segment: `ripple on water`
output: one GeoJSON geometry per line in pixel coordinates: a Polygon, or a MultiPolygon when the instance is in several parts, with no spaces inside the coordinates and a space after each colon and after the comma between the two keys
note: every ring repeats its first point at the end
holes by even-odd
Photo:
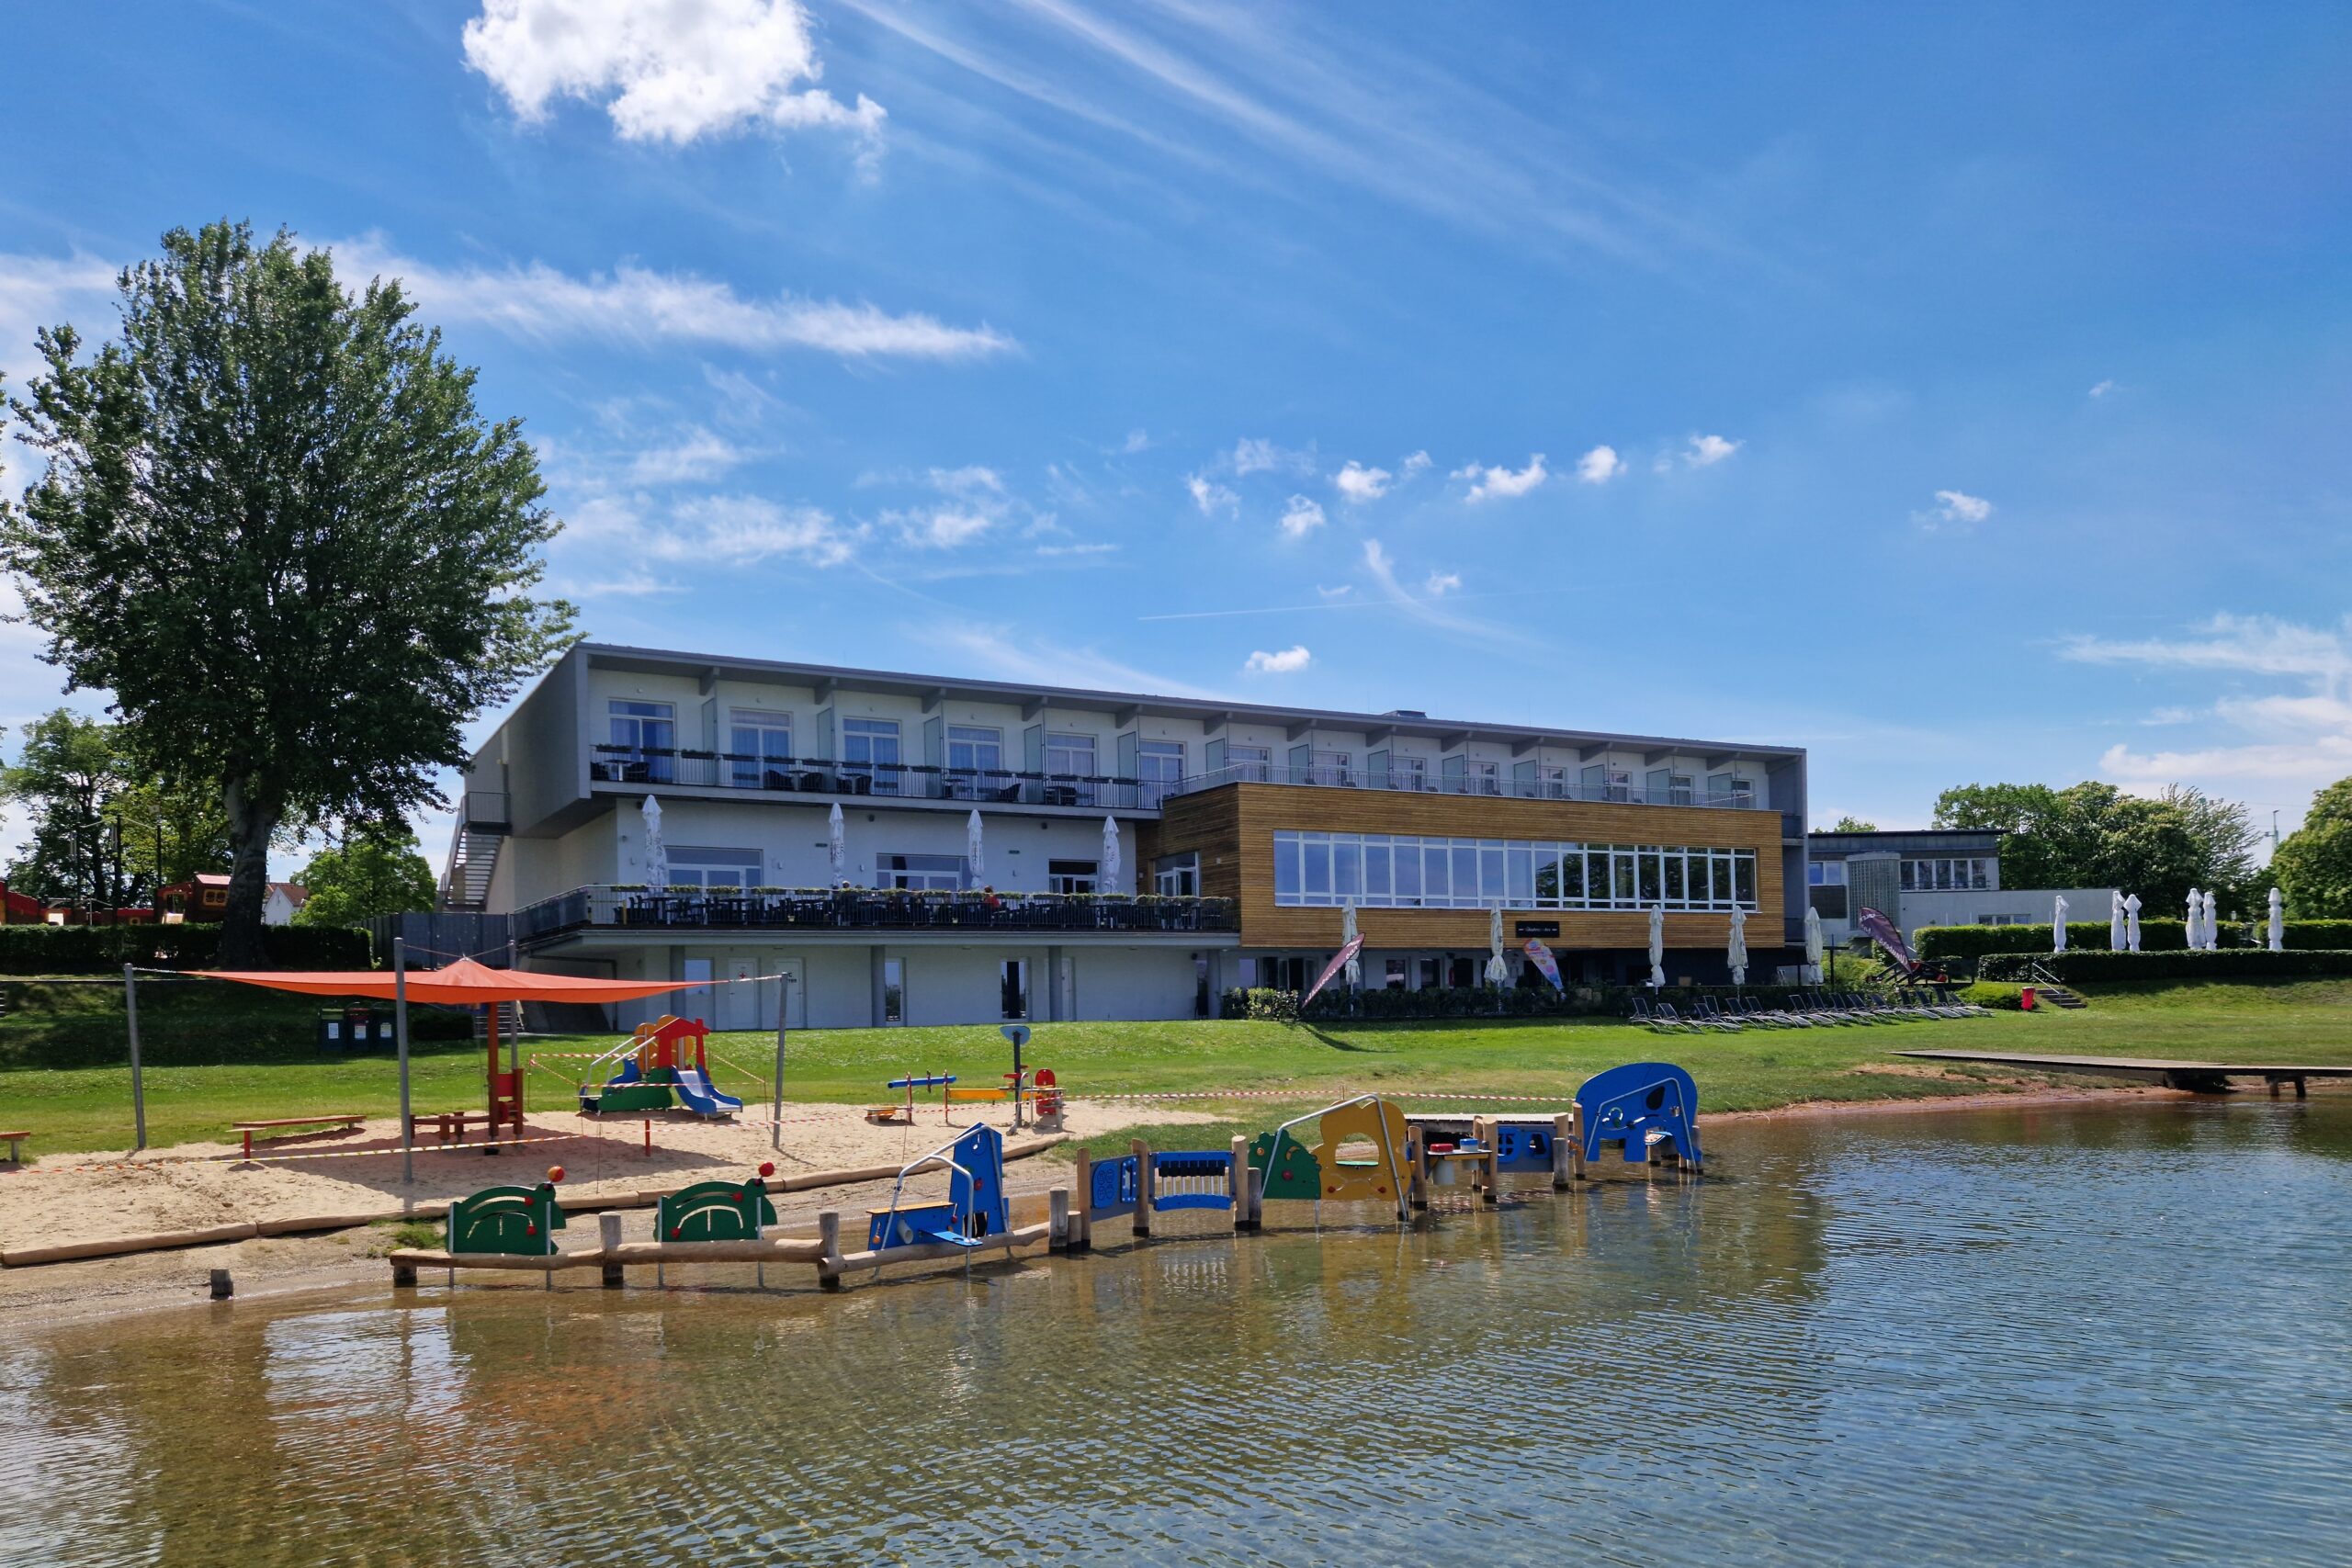
{"type": "Polygon", "coordinates": [[[1710,1140],[1725,1181],[1532,1195],[1490,1213],[1458,1204],[1407,1234],[1372,1224],[1167,1240],[1140,1250],[863,1287],[838,1298],[725,1288],[687,1292],[478,1289],[324,1310],[254,1306],[19,1336],[0,1356],[0,1551],[13,1561],[65,1563],[1307,1562],[2336,1562],[2351,1490],[2340,1426],[2352,1403],[2352,1258],[2340,1224],[2352,1184],[2352,1104],[2317,1100],[1745,1124],[1710,1140]]]}

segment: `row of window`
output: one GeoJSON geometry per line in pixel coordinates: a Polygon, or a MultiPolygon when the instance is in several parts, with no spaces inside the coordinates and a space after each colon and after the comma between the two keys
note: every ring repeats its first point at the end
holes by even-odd
{"type": "Polygon", "coordinates": [[[1900,886],[1903,891],[1987,890],[1996,886],[1994,877],[1995,860],[1990,858],[1937,858],[1902,861],[1900,867],[1900,886]]]}
{"type": "Polygon", "coordinates": [[[1273,835],[1275,903],[1308,907],[1586,908],[1730,910],[1758,908],[1756,851],[1744,849],[1591,844],[1280,830],[1273,835]]]}
{"type": "MultiPolygon", "coordinates": [[[[791,715],[736,707],[729,712],[729,767],[735,787],[760,787],[767,765],[796,760],[791,715]]],[[[848,716],[840,719],[841,763],[844,771],[870,773],[872,795],[897,795],[900,786],[896,770],[904,761],[899,720],[848,716]]],[[[615,699],[609,703],[610,745],[628,752],[666,753],[677,745],[673,704],[615,699]]],[[[1000,774],[1006,771],[1003,730],[990,726],[949,726],[944,734],[944,765],[953,774],[1000,774]]],[[[1145,739],[1138,742],[1136,766],[1143,806],[1157,807],[1184,775],[1184,745],[1180,741],[1145,739]]],[[[1098,777],[1097,739],[1093,735],[1049,733],[1044,739],[1042,771],[1050,776],[1098,777]]]]}

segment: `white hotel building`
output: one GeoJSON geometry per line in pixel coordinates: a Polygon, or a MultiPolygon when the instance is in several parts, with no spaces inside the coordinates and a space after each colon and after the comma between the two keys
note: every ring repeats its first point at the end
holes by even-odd
{"type": "MultiPolygon", "coordinates": [[[[1666,907],[1669,978],[1720,979],[1729,910],[1745,908],[1753,965],[1790,962],[1806,893],[1803,750],[1432,719],[1420,713],[1348,714],[582,644],[568,651],[470,761],[443,888],[444,908],[503,915],[526,966],[625,978],[713,979],[781,974],[788,1023],[812,1027],[1207,1016],[1229,987],[1305,985],[1339,945],[1343,904],[1359,908],[1366,987],[1479,984],[1493,908],[1503,908],[1514,966],[1525,938],[1542,938],[1575,984],[1645,976],[1647,910],[1666,907]],[[643,801],[658,801],[669,883],[648,886],[643,801]],[[843,817],[843,862],[837,875],[828,824],[836,806],[843,817]],[[983,869],[970,865],[968,823],[981,818],[983,869]],[[1118,840],[1115,875],[1105,865],[1106,832],[1118,840]]],[[[772,1028],[780,987],[716,986],[703,1007],[716,1028],[772,1028]]]]}

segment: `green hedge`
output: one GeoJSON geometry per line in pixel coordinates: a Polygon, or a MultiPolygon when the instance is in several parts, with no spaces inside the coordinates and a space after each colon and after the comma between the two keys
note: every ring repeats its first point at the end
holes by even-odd
{"type": "MultiPolygon", "coordinates": [[[[2036,946],[2048,948],[2052,929],[2047,923],[1988,927],[1984,925],[1924,927],[1915,936],[1916,951],[1923,960],[1949,961],[1973,959],[1989,953],[2019,952],[2036,946]]],[[[2182,919],[2143,919],[2141,923],[2142,952],[2186,951],[2186,921],[2182,919]]],[[[2111,931],[2108,920],[2067,922],[2068,950],[2107,951],[2111,931]]],[[[2224,923],[2218,935],[2224,947],[2248,946],[2243,928],[2224,923]]]]}
{"type": "MultiPolygon", "coordinates": [[[[155,968],[201,969],[217,966],[221,928],[218,924],[194,923],[178,925],[68,926],[14,924],[0,926],[0,975],[94,974],[118,971],[124,963],[155,968]]],[[[351,927],[264,927],[263,947],[269,967],[297,969],[362,969],[375,967],[368,931],[351,927]]]]}
{"type": "Polygon", "coordinates": [[[2273,953],[2265,949],[2120,953],[2101,950],[2070,951],[2064,953],[2015,953],[1984,954],[1978,961],[1978,975],[1984,980],[2018,979],[2028,974],[2028,965],[2037,965],[2068,985],[2106,981],[2148,981],[2187,979],[2275,979],[2352,976],[2352,950],[2301,949],[2273,953]]]}
{"type": "MultiPolygon", "coordinates": [[[[150,1068],[319,1060],[316,1017],[328,999],[201,980],[142,979],[139,987],[142,1058],[150,1068]]],[[[122,986],[115,980],[7,980],[0,983],[0,1070],[119,1067],[129,1060],[122,986]]],[[[472,1051],[472,1021],[465,1011],[413,1005],[409,1014],[413,1052],[472,1051]]],[[[372,1056],[391,1072],[390,1050],[372,1056]]],[[[0,1084],[0,1102],[10,1093],[0,1084]]]]}
{"type": "Polygon", "coordinates": [[[1992,1010],[2021,1010],[2022,985],[1979,981],[1959,989],[1956,995],[1958,1000],[1992,1010]]]}
{"type": "MultiPolygon", "coordinates": [[[[1287,1021],[1301,1017],[1311,1022],[1370,1022],[1425,1020],[1604,1016],[1621,1018],[1630,1015],[1634,995],[1650,996],[1649,988],[1620,986],[1508,987],[1501,991],[1499,1010],[1495,987],[1366,988],[1352,1003],[1345,988],[1334,984],[1300,1011],[1295,993],[1274,989],[1227,990],[1222,997],[1222,1017],[1287,1021]]],[[[1681,1010],[1701,994],[1728,998],[1730,987],[1669,987],[1657,998],[1681,1010]]],[[[1739,993],[1775,1007],[1798,991],[1827,988],[1748,986],[1739,993]]],[[[1866,988],[1866,981],[1841,961],[1838,990],[1866,988]]]]}

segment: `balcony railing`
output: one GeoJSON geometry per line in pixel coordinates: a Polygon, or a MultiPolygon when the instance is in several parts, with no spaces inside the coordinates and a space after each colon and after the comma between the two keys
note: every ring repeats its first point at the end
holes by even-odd
{"type": "Polygon", "coordinates": [[[889,889],[676,890],[666,892],[613,885],[582,887],[519,909],[511,916],[513,937],[526,943],[581,930],[859,931],[954,931],[972,932],[1229,932],[1238,929],[1233,900],[1204,897],[909,891],[889,889]]]}
{"type": "Polygon", "coordinates": [[[1293,768],[1251,761],[1189,777],[1171,786],[1155,786],[1174,796],[1238,783],[1289,784],[1498,798],[1599,802],[1752,810],[1764,808],[1753,792],[1713,793],[1685,789],[1653,790],[1628,784],[1590,785],[1573,781],[1458,775],[1438,776],[1405,772],[1371,773],[1339,764],[1293,768]]]}
{"type": "Polygon", "coordinates": [[[725,788],[772,794],[808,794],[1110,809],[1155,808],[1177,786],[1114,776],[946,767],[910,763],[842,761],[598,743],[591,748],[590,773],[592,783],[725,788]]]}

